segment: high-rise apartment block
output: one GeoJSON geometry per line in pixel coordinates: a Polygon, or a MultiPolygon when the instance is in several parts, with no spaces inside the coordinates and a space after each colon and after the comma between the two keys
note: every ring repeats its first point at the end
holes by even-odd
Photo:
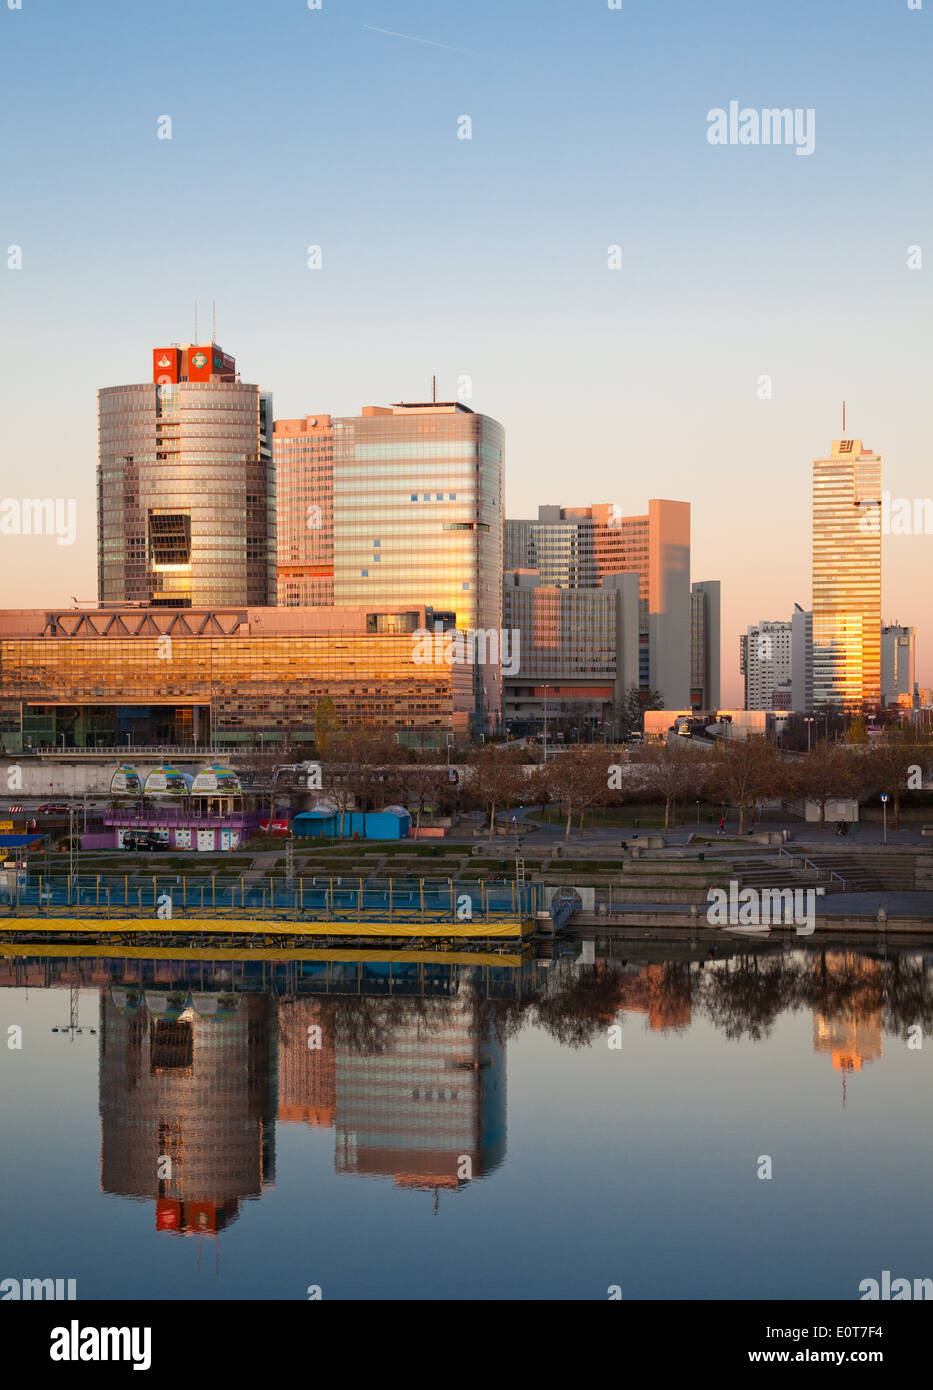
{"type": "Polygon", "coordinates": [[[854,713],[871,711],[881,704],[881,544],[882,460],[857,439],[833,440],[831,457],[816,460],[813,465],[812,565],[813,577],[813,704],[817,710],[827,707],[854,713]]]}
{"type": "Polygon", "coordinates": [[[792,659],[792,623],[781,621],[764,621],[748,628],[747,634],[740,639],[740,666],[745,679],[745,710],[789,709],[791,703],[792,659]]]}
{"type": "Polygon", "coordinates": [[[155,349],[152,382],[99,390],[98,539],[99,602],[174,607],[275,603],[276,506],[272,443],[272,396],[238,380],[234,359],[213,343],[155,349]]]}

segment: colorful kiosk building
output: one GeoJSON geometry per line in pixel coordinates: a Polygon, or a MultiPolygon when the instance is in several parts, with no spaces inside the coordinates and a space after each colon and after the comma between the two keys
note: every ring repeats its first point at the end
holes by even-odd
{"type": "Polygon", "coordinates": [[[130,765],[122,764],[113,774],[110,787],[111,803],[104,815],[105,832],[114,848],[130,847],[141,837],[170,849],[208,852],[233,850],[258,827],[262,814],[257,794],[244,792],[239,776],[229,768],[211,764],[194,775],[166,763],[153,769],[144,777],[130,765]]]}

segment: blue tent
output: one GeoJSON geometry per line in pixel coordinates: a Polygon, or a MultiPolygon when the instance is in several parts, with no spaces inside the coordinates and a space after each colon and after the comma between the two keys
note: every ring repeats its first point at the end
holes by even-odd
{"type": "MultiPolygon", "coordinates": [[[[377,840],[395,840],[410,836],[411,818],[407,811],[399,807],[389,807],[382,810],[363,813],[358,811],[344,813],[342,832],[344,838],[351,838],[356,833],[362,838],[377,840]]],[[[296,815],[293,820],[293,832],[296,837],[326,836],[332,838],[341,837],[341,814],[330,806],[323,805],[315,809],[296,815]]]]}

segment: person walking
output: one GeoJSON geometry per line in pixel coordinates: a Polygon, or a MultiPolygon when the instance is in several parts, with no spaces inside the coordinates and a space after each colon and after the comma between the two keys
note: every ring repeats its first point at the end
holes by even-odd
{"type": "Polygon", "coordinates": [[[721,816],[718,825],[718,833],[720,836],[724,835],[725,824],[725,820],[724,816],[721,816]]]}

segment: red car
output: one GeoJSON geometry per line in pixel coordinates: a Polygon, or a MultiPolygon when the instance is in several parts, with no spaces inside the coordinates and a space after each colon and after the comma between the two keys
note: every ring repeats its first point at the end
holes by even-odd
{"type": "Polygon", "coordinates": [[[67,815],[69,811],[68,805],[64,803],[46,803],[38,807],[38,814],[42,815],[59,814],[67,815]]]}

